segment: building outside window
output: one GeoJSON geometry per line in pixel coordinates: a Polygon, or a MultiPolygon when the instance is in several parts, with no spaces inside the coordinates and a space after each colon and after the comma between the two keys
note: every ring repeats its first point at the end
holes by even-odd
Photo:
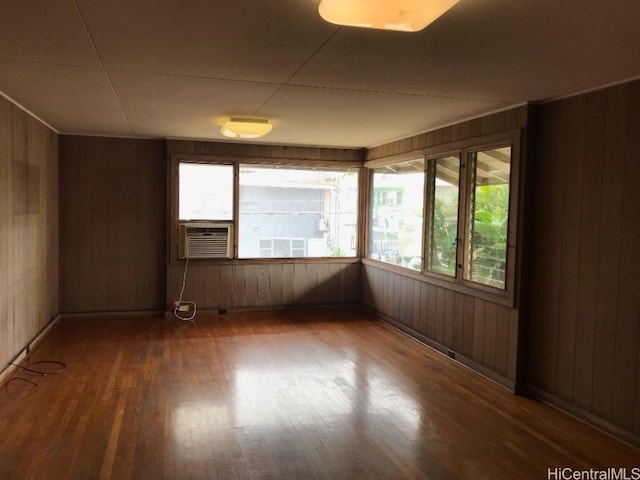
{"type": "Polygon", "coordinates": [[[357,240],[358,190],[358,168],[297,167],[244,164],[239,166],[237,179],[234,175],[234,166],[225,164],[180,162],[178,169],[178,216],[180,221],[227,221],[237,226],[238,258],[356,257],[357,240]],[[234,205],[234,193],[237,188],[238,206],[234,205]]]}
{"type": "Polygon", "coordinates": [[[424,160],[420,158],[396,164],[373,169],[372,177],[371,202],[369,233],[369,256],[374,259],[420,271],[422,264],[422,240],[424,185],[424,160]]]}
{"type": "Polygon", "coordinates": [[[239,258],[351,257],[356,255],[358,191],[357,186],[357,170],[336,170],[317,168],[270,167],[258,165],[241,165],[239,176],[239,258]]]}

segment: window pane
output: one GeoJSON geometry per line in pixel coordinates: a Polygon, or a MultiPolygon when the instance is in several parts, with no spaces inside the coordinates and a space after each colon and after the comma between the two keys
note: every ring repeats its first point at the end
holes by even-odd
{"type": "Polygon", "coordinates": [[[411,161],[376,169],[373,172],[369,242],[369,254],[371,258],[417,270],[422,269],[422,246],[424,183],[424,159],[416,159],[411,161]]]}
{"type": "Polygon", "coordinates": [[[272,250],[273,240],[271,239],[259,239],[259,257],[264,258],[268,258],[273,256],[273,248],[272,250]]]}
{"type": "Polygon", "coordinates": [[[239,176],[239,257],[244,258],[266,257],[275,258],[304,257],[348,257],[356,255],[355,244],[352,240],[356,236],[358,195],[357,186],[357,170],[340,170],[274,167],[251,165],[241,165],[239,176]],[[267,241],[272,241],[273,248],[267,248],[267,241]]]}
{"type": "Polygon", "coordinates": [[[454,277],[456,273],[456,264],[458,220],[458,212],[460,165],[460,160],[458,156],[449,156],[430,161],[430,170],[431,193],[429,219],[430,217],[429,234],[429,250],[427,258],[427,269],[431,271],[454,277]]]}
{"type": "Polygon", "coordinates": [[[291,257],[291,241],[288,239],[274,239],[274,255],[277,257],[286,258],[291,257]]]}
{"type": "Polygon", "coordinates": [[[498,288],[505,288],[508,227],[511,147],[493,149],[472,153],[472,188],[469,207],[469,232],[467,258],[466,279],[498,288]]]}
{"type": "Polygon", "coordinates": [[[233,167],[229,165],[222,165],[187,163],[179,163],[179,220],[231,220],[233,216],[233,167]]]}

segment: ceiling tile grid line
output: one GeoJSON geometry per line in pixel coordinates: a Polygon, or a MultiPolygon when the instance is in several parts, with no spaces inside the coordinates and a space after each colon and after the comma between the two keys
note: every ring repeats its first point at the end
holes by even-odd
{"type": "Polygon", "coordinates": [[[92,47],[103,72],[109,84],[111,90],[120,109],[121,113],[130,133],[134,134],[131,124],[123,107],[120,99],[116,91],[109,73],[105,67],[101,56],[96,46],[95,42],[80,8],[76,0],[73,1],[77,12],[83,27],[83,28],[92,47]]]}
{"type": "Polygon", "coordinates": [[[285,86],[289,85],[291,80],[324,48],[333,38],[340,30],[340,28],[336,28],[334,32],[300,65],[280,87],[274,94],[261,105],[254,113],[255,115],[259,115],[260,113],[273,98],[280,93],[280,92],[285,86]]]}
{"type": "Polygon", "coordinates": [[[487,0],[463,0],[420,33],[387,32],[331,25],[318,16],[318,0],[235,0],[231,2],[160,0],[34,0],[0,2],[0,92],[59,132],[86,135],[224,140],[219,129],[225,117],[256,114],[269,119],[275,128],[260,143],[355,148],[370,147],[526,103],[534,103],[567,96],[640,77],[640,1],[620,0],[602,9],[600,0],[515,2],[511,0],[487,0]]]}

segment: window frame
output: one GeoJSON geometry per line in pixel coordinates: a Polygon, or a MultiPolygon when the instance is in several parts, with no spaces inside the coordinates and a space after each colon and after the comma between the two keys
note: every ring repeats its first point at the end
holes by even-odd
{"type": "Polygon", "coordinates": [[[466,187],[464,164],[465,164],[462,149],[455,149],[453,150],[447,150],[429,155],[425,155],[425,190],[424,213],[425,219],[423,237],[423,249],[424,255],[422,269],[423,274],[448,281],[455,280],[458,276],[458,267],[462,262],[460,244],[461,234],[460,221],[461,215],[464,215],[465,206],[462,201],[465,197],[466,187]],[[458,156],[459,162],[458,197],[456,235],[456,244],[455,267],[454,276],[428,269],[428,257],[431,246],[431,230],[432,220],[431,216],[435,179],[428,176],[434,173],[435,167],[431,168],[439,158],[458,156]]]}
{"type": "Polygon", "coordinates": [[[228,165],[233,166],[233,212],[232,219],[219,222],[233,225],[233,257],[228,259],[197,259],[198,265],[219,264],[259,264],[288,262],[297,263],[316,263],[320,261],[327,263],[352,263],[359,262],[362,256],[364,239],[362,233],[364,202],[363,191],[364,187],[363,180],[365,170],[361,161],[286,159],[275,159],[203,154],[169,153],[167,180],[168,186],[167,203],[168,207],[167,232],[168,243],[167,248],[167,262],[170,267],[180,265],[185,261],[179,258],[178,253],[179,220],[179,164],[184,163],[228,165]],[[306,169],[350,170],[355,171],[357,178],[357,220],[356,233],[358,234],[354,256],[336,257],[312,257],[266,258],[261,257],[239,258],[239,231],[238,227],[239,215],[240,177],[239,173],[241,165],[251,165],[267,167],[276,167],[306,169]]]}
{"type": "Polygon", "coordinates": [[[498,143],[465,149],[465,194],[464,198],[463,214],[459,215],[459,220],[464,222],[462,233],[462,237],[458,236],[459,257],[461,261],[462,268],[458,268],[458,273],[463,283],[492,292],[509,290],[509,277],[513,277],[510,272],[513,268],[515,256],[510,259],[510,255],[515,249],[514,235],[511,230],[512,223],[515,223],[512,212],[513,190],[518,187],[514,182],[514,145],[505,143],[498,143]],[[511,147],[509,183],[509,202],[507,226],[504,288],[495,287],[465,278],[470,266],[468,258],[471,254],[471,209],[469,208],[472,191],[475,187],[473,183],[474,175],[472,164],[473,155],[483,151],[495,149],[505,147],[511,147]]]}
{"type": "MultiPolygon", "coordinates": [[[[259,237],[258,240],[260,242],[268,241],[272,243],[269,248],[271,255],[266,257],[259,256],[254,258],[268,258],[272,259],[293,258],[297,259],[302,258],[309,258],[305,256],[303,257],[297,257],[290,255],[277,257],[272,254],[275,252],[275,242],[285,240],[289,242],[289,252],[293,252],[295,250],[299,250],[299,248],[293,248],[293,241],[303,241],[303,250],[307,251],[307,239],[300,237],[264,237],[266,238],[259,237]]],[[[259,244],[259,251],[264,250],[264,248],[259,244]]]]}
{"type": "Polygon", "coordinates": [[[423,193],[422,204],[422,223],[420,231],[424,239],[425,217],[425,197],[426,163],[424,153],[420,152],[398,156],[394,156],[392,160],[387,159],[380,163],[372,162],[368,168],[367,180],[368,184],[367,193],[367,208],[364,214],[367,222],[362,232],[362,236],[365,243],[362,258],[367,258],[386,265],[408,271],[419,273],[424,270],[424,261],[425,257],[424,244],[422,240],[420,244],[420,268],[416,269],[402,266],[382,260],[371,258],[372,253],[371,249],[372,245],[372,232],[374,196],[374,176],[377,170],[393,165],[401,165],[416,161],[422,161],[422,170],[423,182],[422,189],[423,193]]]}
{"type": "Polygon", "coordinates": [[[233,223],[235,229],[235,206],[236,202],[235,195],[235,183],[236,169],[233,163],[225,162],[203,162],[181,161],[177,163],[178,172],[177,177],[177,195],[178,199],[177,210],[177,218],[178,222],[188,222],[192,221],[199,222],[215,222],[228,224],[233,223]],[[205,218],[194,218],[184,219],[180,218],[180,176],[179,171],[182,164],[231,167],[231,214],[230,218],[217,217],[205,218]]]}
{"type": "MultiPolygon", "coordinates": [[[[321,162],[309,164],[302,164],[295,162],[280,163],[248,161],[242,159],[238,161],[238,175],[236,182],[238,196],[237,209],[237,229],[239,233],[242,229],[242,215],[240,201],[242,186],[242,171],[243,167],[252,167],[261,168],[272,171],[283,170],[290,170],[315,172],[348,172],[355,173],[355,183],[357,189],[355,199],[355,208],[356,224],[354,230],[355,234],[360,237],[361,207],[360,195],[361,185],[360,179],[362,172],[362,165],[358,163],[357,167],[336,163],[321,162]]],[[[335,256],[328,255],[324,256],[278,257],[272,257],[273,260],[282,259],[300,260],[309,259],[359,259],[360,251],[355,247],[353,255],[345,256],[335,256]]],[[[254,256],[242,256],[240,247],[241,239],[238,239],[237,259],[243,260],[264,259],[264,257],[254,256]]],[[[305,242],[305,252],[308,252],[311,244],[312,237],[304,238],[305,242]]],[[[295,238],[299,241],[300,237],[273,237],[276,238],[295,238]]],[[[342,210],[340,214],[345,213],[342,210]]]]}
{"type": "MultiPolygon", "coordinates": [[[[514,307],[515,300],[516,279],[520,261],[518,250],[521,213],[519,209],[522,191],[521,183],[522,143],[523,130],[518,128],[504,132],[459,141],[365,162],[365,166],[369,171],[367,177],[371,190],[374,169],[398,163],[423,155],[425,162],[425,171],[423,213],[424,218],[422,236],[423,247],[422,268],[420,272],[371,258],[369,250],[369,227],[364,231],[366,248],[363,258],[363,264],[367,263],[427,282],[507,306],[514,307]],[[471,155],[477,152],[504,147],[511,147],[509,195],[509,213],[507,230],[505,285],[504,289],[487,285],[464,278],[463,270],[467,268],[465,257],[469,247],[467,231],[469,218],[468,203],[471,185],[471,155]],[[430,196],[433,182],[429,176],[431,162],[446,156],[460,156],[460,169],[456,258],[456,273],[455,277],[427,269],[427,257],[430,246],[428,242],[432,200],[430,196]]],[[[368,197],[367,218],[371,216],[371,201],[368,197]]]]}

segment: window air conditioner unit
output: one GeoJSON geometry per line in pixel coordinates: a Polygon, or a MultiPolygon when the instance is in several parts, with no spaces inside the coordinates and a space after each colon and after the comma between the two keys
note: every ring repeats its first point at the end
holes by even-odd
{"type": "Polygon", "coordinates": [[[233,254],[232,233],[232,224],[222,223],[200,222],[187,222],[179,224],[179,241],[178,250],[179,258],[188,259],[203,259],[232,258],[233,254]]]}

